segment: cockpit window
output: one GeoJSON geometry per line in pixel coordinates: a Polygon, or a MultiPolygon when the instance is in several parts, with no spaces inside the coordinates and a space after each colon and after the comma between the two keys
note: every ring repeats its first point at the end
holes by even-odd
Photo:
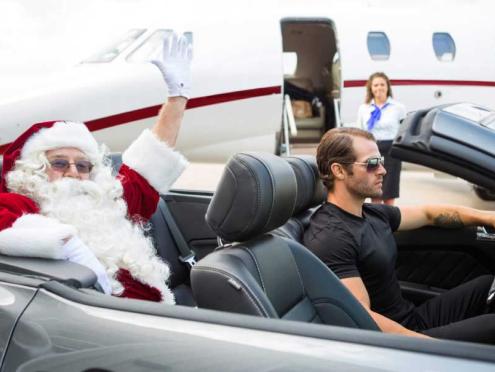
{"type": "Polygon", "coordinates": [[[120,54],[136,40],[140,36],[147,30],[145,29],[131,29],[123,36],[119,38],[113,42],[108,46],[102,50],[90,57],[82,61],[82,63],[103,63],[110,62],[116,58],[120,54]]]}
{"type": "Polygon", "coordinates": [[[367,42],[368,50],[371,58],[374,60],[388,60],[390,56],[390,44],[389,40],[387,36],[384,32],[368,32],[367,42]]]}
{"type": "Polygon", "coordinates": [[[455,43],[453,39],[449,33],[443,33],[437,32],[439,33],[433,33],[432,40],[433,48],[436,56],[439,61],[446,62],[453,61],[455,58],[456,48],[455,43]]]}
{"type": "MultiPolygon", "coordinates": [[[[151,60],[160,52],[162,47],[162,43],[165,37],[169,36],[174,31],[169,29],[161,29],[156,31],[152,34],[140,45],[132,52],[129,55],[126,59],[129,62],[143,62],[151,60]]],[[[192,44],[192,32],[185,32],[184,35],[192,44]]]]}

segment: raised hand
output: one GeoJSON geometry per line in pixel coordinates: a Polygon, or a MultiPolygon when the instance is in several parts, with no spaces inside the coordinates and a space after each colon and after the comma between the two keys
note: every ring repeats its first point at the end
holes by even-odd
{"type": "Polygon", "coordinates": [[[151,63],[155,64],[159,69],[167,85],[168,89],[169,97],[180,97],[190,98],[191,84],[191,72],[192,50],[192,46],[184,35],[178,35],[174,32],[169,34],[164,38],[162,48],[158,53],[156,57],[151,60],[151,63]]]}

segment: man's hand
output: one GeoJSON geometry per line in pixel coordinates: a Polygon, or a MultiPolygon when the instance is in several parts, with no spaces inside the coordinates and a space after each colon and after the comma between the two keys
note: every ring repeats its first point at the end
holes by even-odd
{"type": "Polygon", "coordinates": [[[77,263],[87,267],[93,271],[97,275],[97,280],[105,294],[111,294],[112,291],[108,276],[104,267],[94,254],[78,237],[73,237],[63,246],[63,258],[69,261],[77,263]]]}
{"type": "Polygon", "coordinates": [[[188,41],[184,35],[178,36],[175,32],[166,36],[163,41],[162,49],[158,54],[151,62],[157,66],[162,74],[168,88],[169,97],[180,97],[190,98],[191,84],[191,72],[192,46],[188,41]]]}

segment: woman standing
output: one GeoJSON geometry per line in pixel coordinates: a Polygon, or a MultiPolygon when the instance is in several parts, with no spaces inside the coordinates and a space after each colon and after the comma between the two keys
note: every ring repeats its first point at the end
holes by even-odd
{"type": "Polygon", "coordinates": [[[363,129],[367,130],[373,134],[376,139],[380,152],[385,158],[385,168],[387,172],[384,178],[383,185],[383,194],[381,199],[371,199],[375,203],[384,203],[393,206],[395,198],[399,197],[399,190],[401,166],[401,162],[397,159],[390,157],[389,153],[392,145],[392,142],[398,131],[400,122],[404,118],[406,114],[405,106],[398,102],[392,99],[392,92],[389,78],[382,72],[376,72],[369,77],[366,86],[366,98],[365,103],[360,106],[358,112],[358,125],[363,129]]]}

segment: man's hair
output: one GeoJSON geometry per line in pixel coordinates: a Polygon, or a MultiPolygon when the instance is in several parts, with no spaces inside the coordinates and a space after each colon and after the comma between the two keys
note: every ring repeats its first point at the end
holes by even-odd
{"type": "Polygon", "coordinates": [[[374,72],[368,79],[366,85],[366,96],[365,103],[369,104],[374,97],[373,96],[371,89],[372,81],[376,78],[382,78],[386,81],[387,87],[387,97],[393,97],[391,85],[390,81],[388,77],[385,73],[381,72],[374,72]]]}
{"type": "Polygon", "coordinates": [[[326,132],[322,138],[317,149],[317,163],[320,176],[324,184],[329,191],[333,190],[334,182],[334,177],[330,168],[331,164],[336,163],[342,164],[346,171],[352,175],[351,164],[357,160],[353,148],[353,137],[361,137],[372,141],[376,141],[374,137],[371,133],[358,128],[341,127],[332,129],[326,132]]]}

